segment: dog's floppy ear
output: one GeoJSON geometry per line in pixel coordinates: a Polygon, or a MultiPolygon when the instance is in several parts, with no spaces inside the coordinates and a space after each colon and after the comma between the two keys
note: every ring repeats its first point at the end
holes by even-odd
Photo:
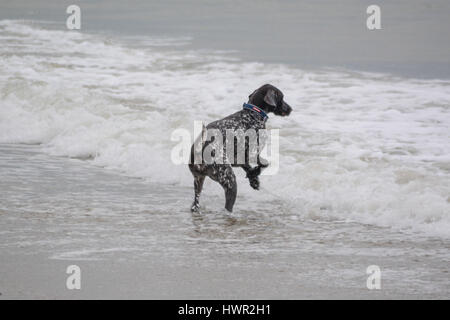
{"type": "Polygon", "coordinates": [[[254,94],[259,90],[257,89],[256,91],[255,89],[253,93],[249,95],[249,99],[251,99],[254,94]]]}
{"type": "Polygon", "coordinates": [[[271,89],[268,89],[264,97],[264,102],[265,102],[270,105],[274,107],[278,106],[277,105],[276,100],[276,95],[275,90],[271,89]]]}

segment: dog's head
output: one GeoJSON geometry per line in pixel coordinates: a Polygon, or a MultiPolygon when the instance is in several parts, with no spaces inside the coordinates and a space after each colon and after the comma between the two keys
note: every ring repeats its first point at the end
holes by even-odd
{"type": "Polygon", "coordinates": [[[276,115],[287,116],[291,113],[292,109],[283,99],[284,95],[279,89],[274,86],[269,84],[265,84],[259,88],[254,91],[249,97],[248,103],[252,104],[262,109],[267,113],[272,112],[276,115]]]}

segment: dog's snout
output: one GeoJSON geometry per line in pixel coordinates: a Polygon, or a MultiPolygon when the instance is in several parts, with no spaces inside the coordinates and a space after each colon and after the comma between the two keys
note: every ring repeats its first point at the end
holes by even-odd
{"type": "Polygon", "coordinates": [[[283,100],[282,107],[282,114],[286,116],[287,116],[292,112],[292,108],[285,102],[283,100]]]}

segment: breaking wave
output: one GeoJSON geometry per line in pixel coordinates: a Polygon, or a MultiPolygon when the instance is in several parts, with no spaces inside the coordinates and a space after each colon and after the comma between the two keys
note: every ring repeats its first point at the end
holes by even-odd
{"type": "Polygon", "coordinates": [[[56,155],[88,159],[94,164],[159,183],[192,187],[192,178],[186,167],[174,165],[170,160],[170,153],[176,142],[171,141],[171,133],[178,128],[192,130],[194,120],[210,121],[221,118],[238,110],[251,92],[263,83],[272,83],[284,92],[286,101],[295,109],[289,118],[269,117],[268,128],[280,128],[280,167],[277,175],[261,177],[263,189],[260,193],[253,192],[238,171],[240,193],[274,204],[272,210],[282,210],[305,219],[342,219],[418,232],[434,236],[450,237],[450,81],[407,79],[390,75],[328,69],[304,70],[286,65],[243,62],[224,52],[208,52],[200,50],[180,50],[190,39],[158,39],[149,37],[115,38],[99,35],[45,29],[30,22],[3,20],[0,24],[0,143],[40,144],[43,151],[56,155]]]}

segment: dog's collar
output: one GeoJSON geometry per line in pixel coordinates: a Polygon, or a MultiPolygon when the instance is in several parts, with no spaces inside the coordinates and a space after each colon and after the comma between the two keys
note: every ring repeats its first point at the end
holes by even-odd
{"type": "Polygon", "coordinates": [[[263,121],[266,122],[268,118],[267,114],[262,110],[258,107],[252,104],[244,103],[243,105],[243,109],[248,109],[258,113],[262,118],[263,121]]]}

